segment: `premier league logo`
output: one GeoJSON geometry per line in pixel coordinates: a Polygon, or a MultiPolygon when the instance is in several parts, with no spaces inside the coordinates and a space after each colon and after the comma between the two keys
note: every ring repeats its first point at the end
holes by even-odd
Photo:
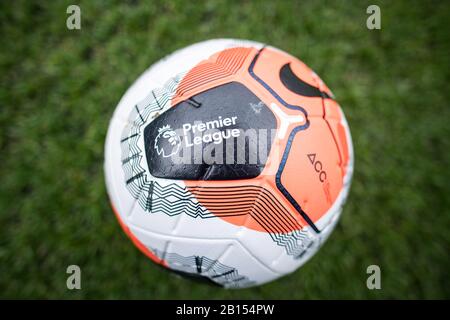
{"type": "Polygon", "coordinates": [[[181,144],[181,140],[175,131],[171,129],[170,125],[166,125],[158,129],[158,134],[155,139],[154,147],[156,150],[158,155],[162,155],[162,157],[166,158],[178,153],[181,144]]]}

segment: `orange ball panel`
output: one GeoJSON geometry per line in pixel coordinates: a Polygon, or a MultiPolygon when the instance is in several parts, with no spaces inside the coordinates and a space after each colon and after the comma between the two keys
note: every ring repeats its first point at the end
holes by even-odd
{"type": "Polygon", "coordinates": [[[281,177],[281,182],[283,185],[312,220],[314,222],[321,218],[329,209],[337,197],[343,185],[342,173],[340,167],[340,157],[331,133],[325,121],[320,118],[311,118],[309,129],[298,132],[294,137],[287,161],[281,177]]]}

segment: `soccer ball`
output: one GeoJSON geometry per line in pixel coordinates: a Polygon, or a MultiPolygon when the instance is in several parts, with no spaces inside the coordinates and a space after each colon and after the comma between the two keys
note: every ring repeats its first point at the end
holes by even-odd
{"type": "Polygon", "coordinates": [[[113,209],[122,227],[137,247],[153,261],[179,274],[200,279],[228,288],[241,288],[262,284],[294,271],[314,255],[335,227],[348,193],[353,169],[353,150],[349,129],[343,113],[330,90],[316,74],[298,59],[278,49],[251,41],[228,39],[215,39],[191,45],[164,58],[152,66],[138,78],[121,99],[110,122],[105,149],[105,171],[107,188],[113,209]]]}

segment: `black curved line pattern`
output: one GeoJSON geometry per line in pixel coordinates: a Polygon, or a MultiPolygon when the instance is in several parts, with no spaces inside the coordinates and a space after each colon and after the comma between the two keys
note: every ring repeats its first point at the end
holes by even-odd
{"type": "Polygon", "coordinates": [[[291,132],[288,138],[288,142],[285,149],[283,153],[282,160],[280,164],[279,168],[276,174],[276,185],[294,207],[302,216],[317,234],[321,232],[309,217],[303,210],[301,207],[288,191],[282,184],[281,180],[281,176],[286,164],[287,159],[292,145],[292,142],[297,132],[301,130],[300,127],[295,127],[291,132]]]}
{"type": "Polygon", "coordinates": [[[278,170],[276,176],[276,183],[277,187],[283,194],[286,198],[294,207],[303,218],[312,228],[316,233],[320,233],[320,231],[308,215],[301,207],[284,186],[281,182],[281,175],[284,169],[291,146],[294,137],[296,133],[302,130],[306,130],[309,126],[310,122],[309,122],[306,110],[300,106],[292,105],[283,100],[267,83],[257,76],[253,70],[257,60],[262,52],[266,48],[262,47],[257,53],[253,59],[249,67],[248,71],[251,76],[275,97],[281,104],[290,109],[299,110],[304,114],[306,121],[307,122],[303,125],[295,127],[291,132],[278,170]]]}
{"type": "Polygon", "coordinates": [[[154,248],[151,248],[152,252],[167,263],[171,271],[194,280],[205,281],[227,288],[236,288],[247,287],[255,284],[255,282],[251,280],[246,276],[240,274],[236,268],[223,264],[217,260],[209,258],[205,256],[183,256],[176,253],[172,253],[164,252],[154,248]]]}
{"type": "Polygon", "coordinates": [[[279,73],[280,79],[284,86],[289,90],[299,95],[309,97],[332,98],[325,92],[320,90],[320,89],[305,82],[301,79],[292,71],[290,63],[287,63],[281,68],[279,73]]]}

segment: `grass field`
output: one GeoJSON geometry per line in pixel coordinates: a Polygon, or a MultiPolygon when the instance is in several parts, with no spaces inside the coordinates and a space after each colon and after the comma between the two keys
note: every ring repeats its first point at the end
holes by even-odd
{"type": "Polygon", "coordinates": [[[80,1],[82,30],[69,31],[66,27],[66,7],[75,1],[21,1],[0,2],[1,49],[0,54],[0,298],[195,298],[262,298],[283,299],[336,298],[450,298],[450,202],[450,175],[449,50],[450,34],[448,26],[450,4],[445,1],[181,1],[155,1],[140,5],[137,1],[80,1]],[[314,69],[332,89],[346,114],[353,134],[356,159],[352,189],[341,220],[332,236],[316,256],[299,271],[272,283],[252,289],[228,291],[181,279],[155,266],[134,247],[120,228],[109,206],[103,178],[103,148],[108,122],[122,94],[149,65],[174,50],[202,40],[221,37],[246,38],[268,43],[294,54],[314,69]],[[82,268],[82,290],[69,291],[66,287],[66,267],[75,263],[82,268]],[[382,290],[366,289],[366,267],[372,264],[380,265],[382,274],[382,290]],[[381,7],[382,30],[366,29],[366,6],[375,3],[381,7]]]}

